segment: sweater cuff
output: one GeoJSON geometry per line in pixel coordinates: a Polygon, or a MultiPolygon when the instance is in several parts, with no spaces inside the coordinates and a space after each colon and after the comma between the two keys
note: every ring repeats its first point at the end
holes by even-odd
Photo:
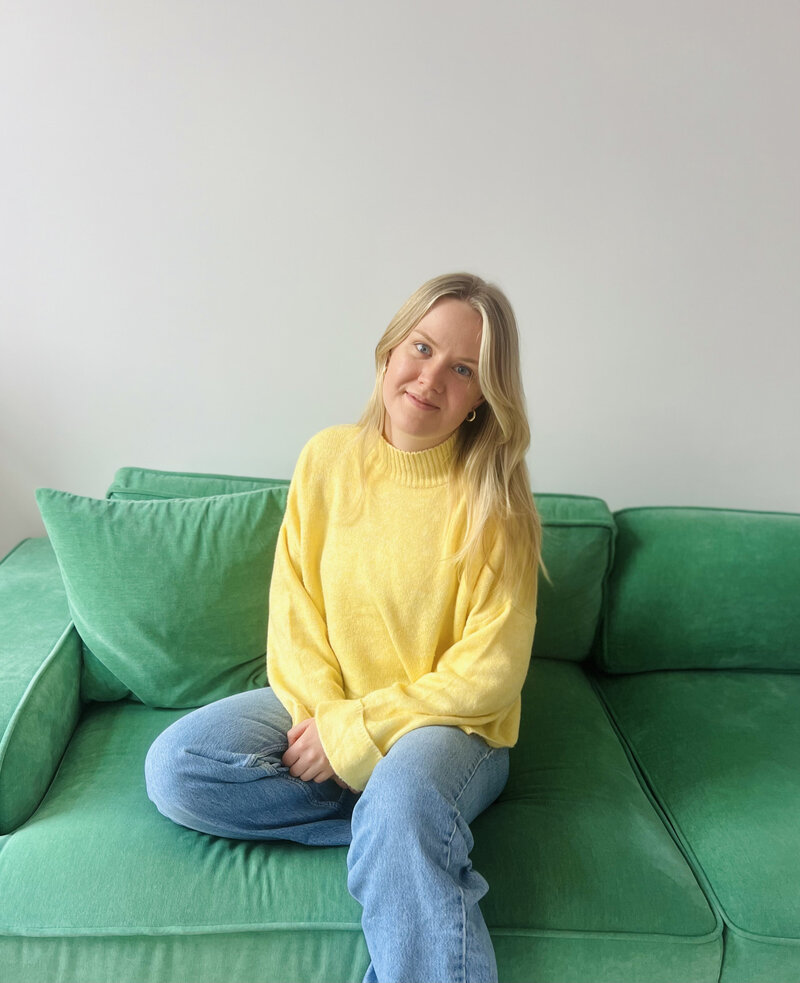
{"type": "Polygon", "coordinates": [[[382,758],[382,754],[371,738],[364,722],[364,709],[361,700],[342,700],[324,701],[317,706],[315,716],[318,732],[323,748],[336,775],[355,790],[363,791],[374,768],[382,758]]]}

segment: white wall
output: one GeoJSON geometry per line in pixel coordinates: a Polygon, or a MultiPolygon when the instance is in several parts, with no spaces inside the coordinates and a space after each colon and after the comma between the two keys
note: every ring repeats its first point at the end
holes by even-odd
{"type": "Polygon", "coordinates": [[[288,477],[303,441],[324,425],[356,419],[371,387],[373,345],[404,296],[434,273],[466,268],[501,283],[516,309],[523,333],[524,373],[535,436],[530,461],[534,489],[599,495],[614,509],[641,504],[693,504],[800,511],[800,455],[798,451],[800,335],[800,113],[800,5],[794,0],[548,0],[396,0],[306,0],[1,0],[0,19],[0,552],[41,529],[32,494],[42,484],[101,497],[118,465],[288,477]]]}

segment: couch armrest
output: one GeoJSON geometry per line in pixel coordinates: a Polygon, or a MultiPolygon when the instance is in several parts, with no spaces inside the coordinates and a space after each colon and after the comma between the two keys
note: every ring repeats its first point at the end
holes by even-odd
{"type": "Polygon", "coordinates": [[[64,589],[54,553],[47,539],[28,539],[19,544],[0,564],[0,834],[9,832],[27,820],[36,809],[48,788],[77,722],[81,707],[79,694],[82,652],[80,640],[70,620],[64,589]]]}

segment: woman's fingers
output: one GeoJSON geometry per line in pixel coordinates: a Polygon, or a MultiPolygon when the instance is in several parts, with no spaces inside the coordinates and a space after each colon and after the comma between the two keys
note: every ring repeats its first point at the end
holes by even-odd
{"type": "Polygon", "coordinates": [[[301,776],[302,780],[307,781],[313,781],[316,783],[321,783],[333,777],[333,772],[329,765],[316,769],[312,768],[301,776]]]}
{"type": "Polygon", "coordinates": [[[287,737],[290,746],[304,733],[313,722],[313,718],[307,718],[291,728],[287,733],[287,737]]]}
{"type": "Polygon", "coordinates": [[[313,718],[308,718],[292,728],[287,734],[289,746],[282,758],[283,764],[288,767],[291,775],[305,781],[323,782],[335,775],[326,755],[317,731],[316,723],[313,718]]]}

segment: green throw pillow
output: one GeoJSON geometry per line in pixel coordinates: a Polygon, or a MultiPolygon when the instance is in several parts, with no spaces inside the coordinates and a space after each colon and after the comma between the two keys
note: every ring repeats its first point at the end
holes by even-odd
{"type": "Polygon", "coordinates": [[[200,498],[145,501],[98,500],[40,488],[35,495],[59,563],[72,617],[86,649],[83,695],[91,699],[116,699],[131,694],[143,703],[157,707],[194,707],[266,683],[265,663],[268,592],[275,547],[285,505],[286,488],[265,489],[200,498]]]}

